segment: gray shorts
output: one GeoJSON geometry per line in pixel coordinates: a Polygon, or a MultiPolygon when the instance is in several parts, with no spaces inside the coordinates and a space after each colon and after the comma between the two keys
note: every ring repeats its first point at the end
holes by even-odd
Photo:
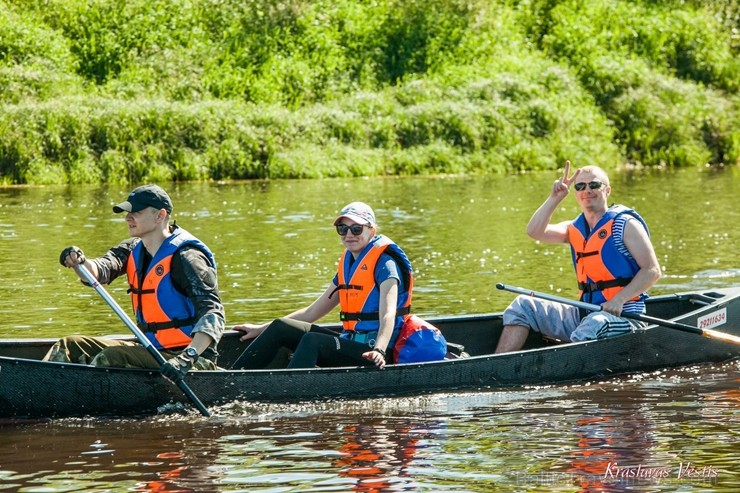
{"type": "Polygon", "coordinates": [[[573,342],[611,337],[632,332],[646,324],[616,316],[603,311],[593,312],[582,318],[578,308],[568,305],[523,295],[519,295],[505,310],[503,316],[504,325],[518,325],[527,327],[546,336],[566,342],[573,342]]]}

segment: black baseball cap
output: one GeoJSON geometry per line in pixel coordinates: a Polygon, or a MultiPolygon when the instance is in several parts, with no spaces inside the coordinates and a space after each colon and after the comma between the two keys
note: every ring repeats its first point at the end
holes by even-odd
{"type": "Polygon", "coordinates": [[[170,214],[173,209],[172,201],[166,192],[160,187],[156,185],[144,185],[133,190],[129,195],[127,200],[114,206],[112,210],[116,213],[127,212],[138,212],[148,207],[152,207],[156,209],[164,209],[170,214]]]}

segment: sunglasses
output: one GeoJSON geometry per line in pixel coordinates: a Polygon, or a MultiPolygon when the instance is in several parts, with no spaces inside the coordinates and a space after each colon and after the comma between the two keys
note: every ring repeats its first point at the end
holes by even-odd
{"type": "Polygon", "coordinates": [[[602,182],[598,181],[592,181],[588,183],[583,182],[579,182],[574,184],[574,187],[576,191],[584,191],[587,185],[590,190],[595,190],[599,189],[604,185],[602,182]]]}
{"type": "Polygon", "coordinates": [[[354,236],[358,236],[362,234],[365,225],[357,224],[348,225],[342,224],[337,224],[336,227],[337,233],[341,236],[346,236],[349,230],[354,236]]]}

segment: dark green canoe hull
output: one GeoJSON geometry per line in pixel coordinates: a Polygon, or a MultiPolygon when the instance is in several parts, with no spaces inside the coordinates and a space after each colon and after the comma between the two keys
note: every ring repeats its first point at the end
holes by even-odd
{"type": "MultiPolygon", "coordinates": [[[[420,364],[391,365],[382,370],[366,367],[329,368],[297,370],[224,370],[189,373],[186,378],[188,385],[206,406],[212,407],[236,401],[289,402],[332,399],[404,396],[443,392],[492,390],[509,387],[558,384],[598,380],[615,376],[681,366],[728,361],[740,357],[740,346],[665,327],[652,326],[643,331],[603,340],[559,344],[531,335],[524,350],[500,355],[492,354],[502,330],[502,315],[494,313],[429,319],[443,331],[447,340],[464,346],[471,357],[420,364]]],[[[0,418],[36,418],[82,416],[111,416],[118,417],[169,412],[175,403],[190,410],[189,399],[155,371],[128,369],[112,369],[40,361],[54,340],[34,339],[0,340],[0,418]]],[[[692,325],[721,321],[713,330],[740,336],[740,288],[653,297],[648,306],[648,315],[692,325]]],[[[246,346],[234,332],[227,332],[219,345],[219,366],[228,368],[246,346]]]]}

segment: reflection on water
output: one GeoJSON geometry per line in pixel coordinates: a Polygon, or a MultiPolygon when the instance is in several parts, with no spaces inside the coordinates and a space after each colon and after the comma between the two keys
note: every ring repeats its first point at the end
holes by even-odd
{"type": "Polygon", "coordinates": [[[735,492],[740,486],[737,416],[740,362],[715,368],[693,367],[585,385],[526,389],[519,391],[438,395],[413,398],[295,404],[232,403],[216,410],[216,417],[166,415],[138,420],[95,420],[73,419],[31,423],[4,423],[0,428],[0,490],[32,492],[99,492],[103,491],[178,492],[303,492],[498,491],[659,492],[680,491],[735,492]]]}

